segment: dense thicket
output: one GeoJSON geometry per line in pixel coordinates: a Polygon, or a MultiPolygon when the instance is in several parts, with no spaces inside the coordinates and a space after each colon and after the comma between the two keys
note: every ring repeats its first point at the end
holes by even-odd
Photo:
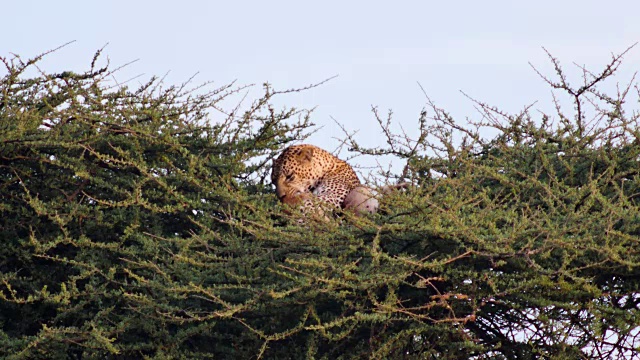
{"type": "Polygon", "coordinates": [[[332,221],[296,221],[296,212],[282,212],[266,179],[271,159],[290,143],[303,139],[312,125],[306,112],[273,109],[271,98],[283,94],[267,86],[265,95],[242,111],[223,109],[224,100],[243,88],[227,86],[208,91],[180,86],[165,87],[154,79],[136,89],[111,84],[111,71],[94,65],[85,73],[32,73],[39,59],[2,58],[6,68],[0,86],[0,354],[12,359],[51,358],[244,358],[303,359],[371,358],[442,359],[633,358],[640,347],[640,137],[637,111],[624,108],[637,88],[623,87],[611,98],[597,88],[618,68],[619,56],[598,75],[585,71],[583,81],[573,88],[555,60],[557,81],[546,79],[551,86],[574,102],[574,111],[533,117],[528,110],[512,116],[478,102],[485,115],[479,124],[462,125],[434,106],[426,107],[413,140],[393,135],[386,121],[379,119],[389,146],[365,150],[352,142],[353,150],[376,155],[392,154],[408,164],[398,176],[413,183],[410,189],[383,197],[381,214],[358,219],[345,212],[332,221]],[[479,133],[488,126],[496,135],[488,139],[479,133]]]}

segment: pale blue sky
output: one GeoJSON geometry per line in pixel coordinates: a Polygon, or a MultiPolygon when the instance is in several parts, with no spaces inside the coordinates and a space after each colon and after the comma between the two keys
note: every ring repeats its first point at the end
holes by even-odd
{"type": "MultiPolygon", "coordinates": [[[[137,74],[162,75],[170,71],[167,82],[180,83],[199,71],[196,82],[212,80],[221,85],[237,79],[239,84],[271,82],[278,89],[301,87],[336,75],[340,77],[316,89],[281,99],[284,104],[299,107],[319,106],[313,116],[314,122],[324,127],[308,141],[332,150],[339,143],[331,138],[343,136],[330,117],[334,117],[350,130],[361,129],[358,138],[367,146],[383,140],[369,108],[376,104],[383,112],[393,108],[396,120],[411,131],[424,104],[424,97],[416,82],[421,83],[431,98],[460,119],[478,117],[471,104],[459,91],[514,112],[537,100],[541,109],[550,109],[550,90],[531,69],[528,62],[551,74],[542,46],[546,47],[570,69],[573,61],[597,69],[609,60],[611,52],[620,52],[640,39],[640,1],[549,0],[527,1],[302,1],[131,1],[10,1],[3,4],[0,25],[0,55],[6,56],[11,52],[29,57],[72,40],[77,42],[48,58],[43,67],[52,71],[86,69],[95,50],[109,42],[105,52],[116,66],[140,58],[119,75],[121,81],[137,74]]],[[[621,72],[621,80],[628,79],[640,66],[639,46],[628,55],[621,72]]]]}

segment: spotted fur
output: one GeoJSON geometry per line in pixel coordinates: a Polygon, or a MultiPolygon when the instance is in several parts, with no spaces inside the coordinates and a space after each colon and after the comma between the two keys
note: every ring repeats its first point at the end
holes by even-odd
{"type": "Polygon", "coordinates": [[[349,164],[317,146],[303,144],[288,147],[283,152],[274,162],[271,176],[272,182],[276,187],[276,194],[281,202],[291,205],[302,203],[306,207],[311,200],[311,194],[325,202],[336,207],[343,207],[344,200],[351,191],[360,185],[357,175],[349,164]]]}

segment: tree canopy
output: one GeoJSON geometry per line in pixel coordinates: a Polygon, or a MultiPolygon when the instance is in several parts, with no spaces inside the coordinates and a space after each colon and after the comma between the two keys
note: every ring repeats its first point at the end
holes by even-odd
{"type": "Polygon", "coordinates": [[[632,80],[610,93],[603,91],[623,59],[619,54],[597,74],[581,68],[583,76],[574,86],[556,59],[549,56],[556,73],[542,79],[574,107],[565,111],[557,98],[555,114],[535,114],[529,107],[514,115],[477,101],[482,120],[461,123],[428,100],[412,136],[393,133],[389,120],[373,111],[386,142],[370,150],[345,133],[345,141],[352,151],[371,156],[391,156],[406,165],[400,173],[380,173],[379,181],[411,181],[412,187],[382,197],[379,214],[361,217],[337,212],[334,219],[298,219],[303,215],[278,203],[268,179],[271,160],[287,146],[305,139],[313,129],[310,112],[273,106],[273,99],[296,90],[277,91],[265,83],[264,95],[245,108],[225,109],[225,101],[245,88],[236,85],[166,86],[156,77],[137,88],[112,83],[110,66],[100,67],[99,51],[86,72],[48,73],[37,66],[40,59],[1,58],[5,68],[0,83],[0,352],[7,359],[103,358],[376,359],[571,359],[634,358],[640,350],[640,135],[637,88],[632,80]]]}

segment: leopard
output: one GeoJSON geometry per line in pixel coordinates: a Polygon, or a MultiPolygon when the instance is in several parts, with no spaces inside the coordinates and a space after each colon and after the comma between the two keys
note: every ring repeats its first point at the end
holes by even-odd
{"type": "Polygon", "coordinates": [[[276,195],[281,202],[290,205],[300,205],[307,208],[315,197],[334,208],[343,208],[344,201],[354,188],[361,186],[360,180],[352,167],[345,161],[318,146],[307,144],[288,146],[274,161],[272,169],[271,179],[276,188],[276,195]]]}
{"type": "Polygon", "coordinates": [[[353,211],[358,216],[377,213],[379,206],[379,197],[398,189],[406,189],[410,184],[404,183],[384,186],[375,190],[361,183],[354,169],[345,161],[325,150],[314,145],[306,144],[288,146],[274,161],[272,168],[271,179],[276,188],[276,195],[281,202],[290,206],[297,206],[305,212],[314,212],[324,215],[324,211],[313,204],[316,198],[330,207],[353,211]]]}

